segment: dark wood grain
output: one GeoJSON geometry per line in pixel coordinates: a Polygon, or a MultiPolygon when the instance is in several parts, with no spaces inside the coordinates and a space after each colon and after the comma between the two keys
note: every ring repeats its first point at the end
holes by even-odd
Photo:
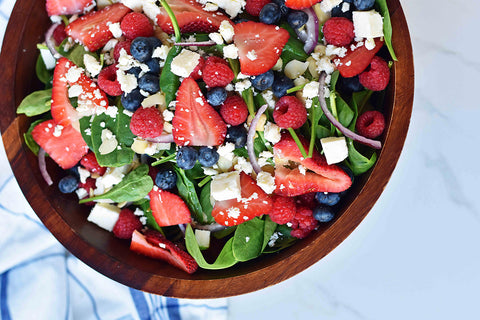
{"type": "MultiPolygon", "coordinates": [[[[44,1],[28,0],[19,0],[16,4],[7,28],[0,60],[0,67],[3,73],[0,82],[2,92],[0,126],[7,155],[19,185],[33,209],[45,225],[60,242],[77,257],[95,269],[109,277],[126,285],[149,292],[173,297],[194,298],[211,298],[231,296],[250,292],[270,286],[294,276],[320,260],[342,242],[361,222],[370,210],[384,189],[393,171],[401,152],[406,137],[412,110],[414,85],[414,75],[412,51],[409,33],[403,11],[398,0],[388,0],[394,31],[393,43],[398,59],[393,68],[392,82],[386,98],[387,131],[384,137],[384,144],[375,167],[358,181],[346,199],[338,218],[328,226],[323,227],[310,237],[277,254],[268,255],[247,263],[240,264],[228,270],[210,271],[202,270],[191,276],[164,263],[139,256],[129,251],[127,242],[115,238],[86,220],[89,208],[79,205],[75,197],[60,194],[55,186],[47,187],[39,172],[36,158],[23,143],[23,133],[28,129],[29,119],[15,114],[16,107],[26,95],[38,88],[40,84],[35,80],[34,70],[37,54],[36,43],[41,42],[49,23],[44,10],[44,1]]],[[[61,171],[51,160],[47,168],[57,182],[61,171]]]]}

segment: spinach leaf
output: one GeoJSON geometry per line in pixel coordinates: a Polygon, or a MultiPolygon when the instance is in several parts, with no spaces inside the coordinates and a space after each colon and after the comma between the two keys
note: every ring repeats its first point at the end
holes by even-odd
{"type": "Polygon", "coordinates": [[[213,235],[216,239],[221,239],[226,237],[230,235],[236,231],[237,226],[231,226],[233,227],[228,227],[222,230],[214,232],[213,235]]]}
{"type": "Polygon", "coordinates": [[[151,228],[160,232],[163,234],[163,231],[154,218],[150,207],[150,201],[147,199],[141,199],[141,200],[134,202],[133,205],[139,206],[142,210],[144,213],[144,215],[147,219],[146,225],[151,228]]]}
{"type": "Polygon", "coordinates": [[[52,93],[52,89],[46,89],[42,90],[36,91],[30,94],[23,99],[21,103],[17,109],[17,114],[24,114],[29,117],[31,117],[42,114],[50,110],[51,106],[52,93]]]}
{"type": "Polygon", "coordinates": [[[386,0],[375,0],[376,4],[378,8],[379,13],[383,16],[383,28],[385,43],[391,55],[393,60],[397,61],[397,58],[394,52],[393,46],[392,43],[392,26],[389,12],[387,2],[386,0]]]}
{"type": "Polygon", "coordinates": [[[194,180],[203,178],[206,176],[200,163],[198,161],[193,168],[188,170],[185,170],[185,173],[188,178],[193,181],[194,180]]]}
{"type": "Polygon", "coordinates": [[[338,118],[339,122],[344,126],[348,128],[355,116],[355,113],[350,107],[341,97],[337,92],[335,95],[335,97],[338,118]]]}
{"type": "Polygon", "coordinates": [[[45,119],[40,119],[35,121],[30,125],[30,126],[26,133],[24,133],[24,137],[25,143],[30,150],[37,156],[40,148],[39,146],[33,138],[32,133],[32,132],[36,125],[45,121],[45,119]]]}
{"type": "Polygon", "coordinates": [[[257,217],[251,220],[245,222],[237,226],[233,239],[232,248],[235,259],[239,261],[247,261],[253,259],[257,257],[261,254],[263,248],[264,238],[264,230],[265,222],[257,217]]]}
{"type": "Polygon", "coordinates": [[[211,222],[206,214],[204,213],[198,197],[196,189],[194,184],[186,175],[184,170],[175,166],[175,170],[177,174],[177,186],[178,192],[180,196],[186,203],[190,210],[192,214],[194,219],[198,222],[203,224],[211,222]]]}
{"type": "Polygon", "coordinates": [[[193,257],[201,268],[211,270],[216,270],[228,268],[234,265],[238,262],[235,258],[233,254],[232,243],[233,245],[233,238],[229,239],[225,244],[215,262],[211,264],[206,261],[202,254],[194,234],[192,227],[189,225],[187,225],[185,236],[185,242],[188,253],[193,257]]]}
{"type": "Polygon", "coordinates": [[[170,50],[167,56],[164,67],[161,73],[160,80],[160,87],[161,91],[165,94],[166,103],[167,107],[171,101],[175,100],[177,91],[180,85],[180,78],[171,71],[171,63],[174,58],[181,52],[182,48],[179,46],[173,46],[170,50]]]}
{"type": "Polygon", "coordinates": [[[348,157],[345,161],[347,165],[352,171],[354,175],[359,175],[369,170],[376,162],[377,156],[375,152],[373,152],[370,158],[363,156],[360,152],[356,150],[353,140],[347,138],[348,157]]]}
{"type": "Polygon", "coordinates": [[[84,62],[84,54],[88,54],[94,57],[98,60],[98,56],[94,53],[85,50],[85,47],[81,45],[76,45],[71,49],[69,51],[65,51],[63,50],[65,41],[65,39],[60,46],[58,52],[63,56],[67,58],[71,61],[77,66],[82,68],[85,67],[84,62]]]}
{"type": "Polygon", "coordinates": [[[80,203],[103,199],[108,199],[118,203],[126,201],[137,201],[142,199],[153,189],[153,182],[151,178],[148,174],[149,168],[147,164],[142,164],[124,177],[121,182],[114,186],[112,189],[105,193],[91,198],[80,200],[80,203]]]}
{"type": "Polygon", "coordinates": [[[332,73],[331,77],[330,86],[330,91],[335,91],[336,89],[336,85],[338,81],[339,77],[339,72],[340,71],[336,70],[332,73]]]}
{"type": "Polygon", "coordinates": [[[211,203],[211,192],[210,190],[211,182],[208,182],[202,189],[200,193],[200,202],[203,212],[208,218],[207,220],[211,221],[214,220],[211,215],[213,208],[212,204],[211,203]]]}
{"type": "Polygon", "coordinates": [[[92,118],[87,116],[79,119],[80,128],[80,132],[81,132],[83,138],[90,150],[93,150],[93,145],[91,133],[91,124],[90,119],[92,118]]]}
{"type": "Polygon", "coordinates": [[[274,233],[277,227],[277,223],[273,222],[268,215],[267,215],[265,219],[264,232],[263,242],[262,249],[262,253],[267,246],[270,239],[274,233]]]}
{"type": "Polygon", "coordinates": [[[321,125],[317,125],[315,128],[316,132],[316,138],[319,139],[325,138],[331,136],[331,131],[330,129],[325,127],[321,125]]]}
{"type": "Polygon", "coordinates": [[[53,72],[48,70],[47,69],[42,57],[40,53],[39,55],[36,64],[36,74],[39,80],[47,86],[51,86],[51,81],[53,76],[53,72]]]}
{"type": "Polygon", "coordinates": [[[282,61],[284,66],[289,62],[293,60],[298,60],[304,62],[305,62],[308,57],[303,48],[304,44],[299,40],[295,37],[290,37],[288,41],[284,47],[281,55],[282,61]]]}

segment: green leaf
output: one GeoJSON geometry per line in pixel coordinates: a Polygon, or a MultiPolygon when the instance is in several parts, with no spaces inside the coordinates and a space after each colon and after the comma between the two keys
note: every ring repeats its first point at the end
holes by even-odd
{"type": "Polygon", "coordinates": [[[200,203],[204,214],[207,215],[209,221],[213,221],[214,220],[211,215],[213,208],[213,207],[211,203],[211,191],[210,186],[211,188],[211,181],[204,186],[203,187],[200,193],[200,203]]]}
{"type": "Polygon", "coordinates": [[[44,90],[36,91],[30,94],[23,99],[21,103],[17,109],[17,114],[24,114],[29,117],[31,117],[42,114],[50,110],[51,106],[52,93],[52,89],[46,89],[44,90]]]}
{"type": "Polygon", "coordinates": [[[264,231],[264,235],[262,249],[262,253],[267,246],[270,239],[274,233],[277,227],[277,223],[273,222],[268,215],[267,215],[265,219],[264,231]]]}
{"type": "Polygon", "coordinates": [[[39,80],[43,83],[48,86],[51,86],[51,81],[53,76],[53,72],[48,70],[47,69],[42,57],[40,53],[39,55],[36,64],[36,74],[39,80]]]}
{"type": "Polygon", "coordinates": [[[325,127],[321,125],[317,125],[315,128],[316,132],[316,138],[319,139],[325,138],[331,136],[331,131],[330,129],[325,127]]]}
{"type": "Polygon", "coordinates": [[[263,248],[264,238],[264,230],[265,222],[257,217],[251,220],[245,222],[237,226],[233,239],[232,248],[235,259],[239,261],[247,261],[253,259],[257,257],[261,254],[263,248]]]}
{"type": "Polygon", "coordinates": [[[336,85],[339,78],[339,72],[340,71],[336,70],[332,73],[331,77],[330,86],[330,91],[335,91],[336,89],[336,85]]]}
{"type": "Polygon", "coordinates": [[[336,95],[336,99],[335,97],[337,112],[339,122],[343,125],[343,126],[348,128],[355,116],[355,113],[350,107],[341,97],[337,92],[336,95]]]}
{"type": "Polygon", "coordinates": [[[198,161],[193,168],[188,170],[185,170],[185,173],[188,178],[193,181],[194,180],[203,178],[206,176],[202,167],[200,163],[198,161]]]}
{"type": "Polygon", "coordinates": [[[150,201],[147,199],[142,199],[140,200],[135,202],[132,204],[138,206],[143,210],[144,214],[147,219],[146,225],[151,228],[160,232],[163,234],[163,231],[154,218],[150,207],[150,201]]]}
{"type": "Polygon", "coordinates": [[[353,140],[347,138],[348,157],[345,161],[347,165],[352,171],[354,175],[359,175],[369,170],[376,162],[377,156],[375,152],[368,158],[364,156],[358,151],[356,149],[354,145],[353,140]]]}
{"type": "Polygon", "coordinates": [[[76,45],[71,49],[68,52],[63,50],[65,39],[60,46],[58,50],[61,55],[67,58],[71,61],[77,66],[82,68],[85,67],[84,64],[84,54],[88,54],[94,57],[98,60],[98,56],[94,53],[85,50],[85,47],[81,45],[76,45]]]}
{"type": "Polygon", "coordinates": [[[292,60],[306,61],[308,57],[304,50],[304,43],[298,39],[293,29],[286,23],[283,23],[279,26],[289,31],[290,37],[287,43],[284,47],[281,55],[282,61],[284,66],[292,60]]]}
{"type": "Polygon", "coordinates": [[[214,270],[225,269],[230,267],[234,265],[238,262],[234,257],[232,248],[233,238],[229,239],[225,244],[215,262],[211,264],[206,261],[202,254],[191,226],[187,225],[185,236],[185,242],[188,253],[193,257],[201,268],[210,270],[214,270]]]}
{"type": "Polygon", "coordinates": [[[105,193],[91,198],[79,200],[82,203],[103,199],[108,199],[118,203],[126,201],[128,202],[141,200],[153,189],[153,182],[151,178],[148,174],[149,168],[147,164],[142,164],[124,177],[121,182],[114,186],[112,189],[105,193]]]}
{"type": "Polygon", "coordinates": [[[91,132],[88,132],[91,130],[91,126],[90,117],[83,117],[79,119],[80,127],[80,131],[84,140],[91,151],[92,149],[93,151],[93,144],[92,139],[91,132]],[[86,134],[89,133],[91,134],[86,134]]]}
{"type": "Polygon", "coordinates": [[[162,70],[160,78],[160,87],[161,91],[165,94],[166,103],[167,107],[171,101],[175,100],[177,91],[180,85],[180,78],[171,71],[171,63],[174,58],[181,52],[182,48],[178,46],[173,46],[168,53],[164,68],[162,70]]]}
{"type": "Polygon", "coordinates": [[[193,216],[196,221],[203,224],[211,222],[206,214],[204,213],[198,197],[195,185],[186,175],[184,170],[175,166],[175,170],[178,176],[177,181],[177,186],[178,192],[180,196],[185,202],[189,208],[193,216]]]}
{"type": "Polygon", "coordinates": [[[376,5],[380,13],[383,17],[383,28],[385,43],[388,49],[393,60],[397,61],[397,58],[394,52],[393,46],[392,43],[392,33],[393,33],[391,21],[389,12],[387,2],[386,0],[376,0],[376,5]]]}
{"type": "Polygon", "coordinates": [[[27,146],[35,155],[39,155],[38,154],[40,148],[33,138],[32,133],[32,132],[36,125],[45,121],[45,119],[40,119],[35,121],[30,125],[30,126],[26,133],[24,133],[24,139],[27,146]]]}

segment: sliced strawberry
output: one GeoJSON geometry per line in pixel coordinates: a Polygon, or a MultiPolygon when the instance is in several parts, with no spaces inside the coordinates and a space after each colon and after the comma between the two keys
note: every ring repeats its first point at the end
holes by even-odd
{"type": "Polygon", "coordinates": [[[120,22],[125,15],[131,11],[129,8],[120,3],[116,3],[101,10],[89,13],[75,20],[66,27],[66,32],[69,36],[78,41],[88,48],[89,51],[93,52],[103,47],[113,36],[109,28],[109,25],[115,23],[120,22]]]}
{"type": "Polygon", "coordinates": [[[337,66],[337,68],[342,76],[347,78],[356,76],[365,70],[370,64],[373,58],[383,45],[383,41],[379,38],[375,38],[375,46],[372,50],[368,50],[365,45],[362,46],[352,51],[350,47],[345,56],[342,58],[335,59],[334,62],[337,66]]]}
{"type": "Polygon", "coordinates": [[[88,152],[88,148],[84,140],[79,132],[69,125],[64,127],[57,125],[53,120],[49,120],[36,125],[32,132],[32,137],[37,143],[58,165],[64,169],[69,169],[76,165],[84,155],[88,152]]]}
{"type": "Polygon", "coordinates": [[[273,203],[271,199],[256,183],[250,176],[242,172],[240,173],[241,195],[241,200],[233,199],[216,202],[212,211],[212,215],[217,223],[226,226],[230,226],[237,225],[261,215],[267,214],[271,211],[273,203]]]}
{"type": "Polygon", "coordinates": [[[68,15],[82,13],[87,9],[95,5],[95,0],[46,0],[46,9],[48,16],[59,15],[68,15]]]}
{"type": "Polygon", "coordinates": [[[177,93],[177,102],[175,110],[175,115],[172,122],[173,128],[173,136],[176,144],[182,146],[186,145],[195,146],[214,146],[222,144],[225,138],[227,130],[227,126],[218,113],[213,107],[209,105],[206,99],[202,93],[197,83],[191,78],[186,78],[182,83],[177,93]]]}
{"type": "Polygon", "coordinates": [[[159,233],[155,231],[151,230],[146,233],[146,235],[142,235],[140,232],[135,230],[132,235],[132,241],[131,239],[130,249],[135,252],[155,259],[159,259],[165,261],[174,266],[191,274],[195,272],[198,268],[198,265],[194,259],[186,252],[177,247],[177,246],[168,240],[159,233]]]}
{"type": "Polygon", "coordinates": [[[100,89],[96,83],[86,76],[82,69],[78,67],[66,58],[61,57],[58,61],[54,71],[53,82],[51,112],[52,116],[56,123],[65,126],[72,125],[75,129],[79,130],[79,123],[78,121],[81,116],[71,104],[69,99],[68,86],[79,86],[82,90],[78,97],[78,106],[82,106],[82,110],[92,110],[88,113],[94,115],[96,108],[108,108],[108,100],[104,92],[100,89]]]}
{"type": "Polygon", "coordinates": [[[181,224],[190,223],[191,219],[190,211],[185,203],[178,195],[165,191],[155,186],[149,193],[150,199],[150,205],[154,219],[159,226],[169,226],[181,224]]]}
{"type": "MultiPolygon", "coordinates": [[[[214,12],[208,12],[203,10],[202,6],[194,0],[169,0],[168,3],[176,18],[180,29],[182,33],[205,32],[214,32],[218,30],[222,21],[226,20],[231,21],[224,14],[218,11],[214,12]]],[[[171,20],[163,7],[161,7],[159,16],[157,14],[157,23],[165,33],[173,34],[174,32],[171,20]]]]}
{"type": "MultiPolygon", "coordinates": [[[[296,196],[312,192],[340,192],[346,190],[351,186],[352,182],[349,176],[339,167],[335,165],[328,165],[324,157],[314,150],[312,158],[303,158],[298,146],[290,135],[283,134],[281,141],[274,145],[275,160],[278,164],[275,171],[276,193],[285,196],[296,196]],[[307,171],[304,176],[298,169],[292,170],[284,167],[280,164],[289,161],[299,164],[314,172],[307,171]]],[[[300,138],[305,149],[308,150],[308,144],[301,136],[300,138]]]]}
{"type": "Polygon", "coordinates": [[[234,44],[238,47],[240,64],[242,73],[248,75],[258,75],[266,72],[272,68],[276,63],[282,52],[283,48],[289,39],[289,33],[284,29],[274,25],[268,25],[266,24],[249,21],[236,24],[234,28],[235,33],[234,40],[234,44]]]}
{"type": "Polygon", "coordinates": [[[311,7],[312,6],[317,3],[321,2],[323,0],[286,0],[285,3],[285,5],[289,8],[297,10],[311,7]]]}

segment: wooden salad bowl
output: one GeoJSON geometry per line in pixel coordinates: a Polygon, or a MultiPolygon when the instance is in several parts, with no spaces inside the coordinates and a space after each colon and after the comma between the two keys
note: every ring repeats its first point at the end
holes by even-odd
{"type": "MultiPolygon", "coordinates": [[[[344,200],[336,219],[307,238],[276,254],[264,255],[254,260],[223,270],[199,270],[192,276],[163,262],[141,256],[129,250],[129,242],[115,238],[112,234],[86,221],[90,207],[79,205],[75,194],[62,195],[55,186],[47,187],[38,167],[36,157],[24,143],[23,135],[28,129],[30,120],[23,115],[16,115],[16,109],[24,97],[41,86],[34,73],[38,52],[36,45],[44,40],[44,34],[50,24],[44,8],[44,1],[28,0],[18,0],[15,6],[8,25],[0,58],[0,64],[3,75],[0,79],[0,87],[2,92],[0,126],[8,158],[19,185],[33,209],[52,234],[73,254],[93,268],[112,279],[131,287],[160,295],[185,298],[213,298],[233,296],[258,290],[286,280],[316,263],[342,242],[359,224],[367,214],[381,194],[390,178],[401,152],[406,137],[412,110],[414,86],[414,74],[412,50],[408,28],[399,0],[388,0],[393,28],[393,45],[398,58],[392,68],[392,80],[386,95],[385,113],[387,125],[377,163],[370,171],[360,176],[344,200]]],[[[52,161],[47,160],[47,167],[54,181],[58,181],[63,171],[52,161]]]]}

